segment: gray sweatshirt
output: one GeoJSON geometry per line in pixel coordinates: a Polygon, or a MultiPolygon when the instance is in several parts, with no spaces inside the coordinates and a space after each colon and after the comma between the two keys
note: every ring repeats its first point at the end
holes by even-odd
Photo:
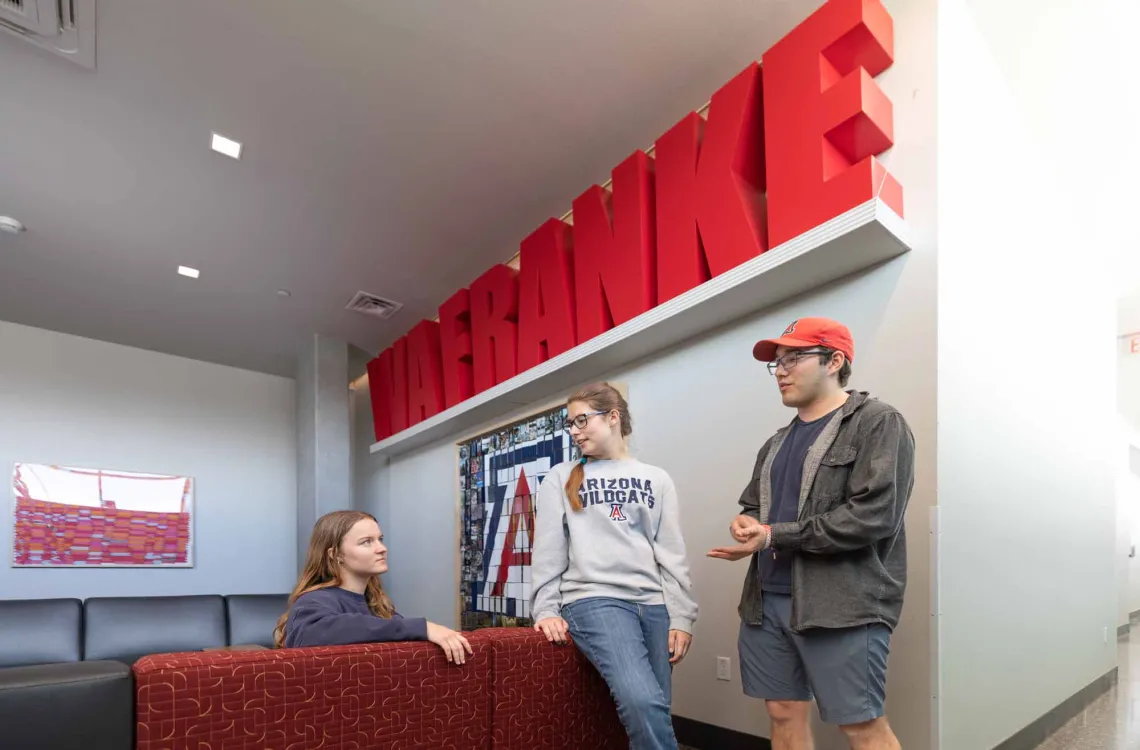
{"type": "Polygon", "coordinates": [[[585,465],[585,478],[579,493],[584,509],[576,512],[569,506],[564,487],[575,462],[557,464],[543,480],[537,493],[535,538],[532,556],[532,592],[531,611],[535,620],[560,616],[562,606],[588,597],[608,597],[641,604],[665,604],[670,618],[670,629],[692,633],[699,609],[694,599],[682,533],[677,494],[672,480],[664,470],[632,459],[592,461],[585,465]]]}

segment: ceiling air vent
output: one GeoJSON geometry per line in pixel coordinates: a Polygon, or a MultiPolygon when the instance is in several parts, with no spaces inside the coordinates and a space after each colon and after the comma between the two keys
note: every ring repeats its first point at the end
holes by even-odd
{"type": "Polygon", "coordinates": [[[60,23],[59,0],[0,0],[0,18],[24,31],[42,36],[56,36],[59,32],[60,23]]]}
{"type": "Polygon", "coordinates": [[[386,320],[390,318],[402,308],[402,304],[365,292],[357,292],[345,309],[386,320]]]}
{"type": "Polygon", "coordinates": [[[37,46],[89,68],[95,68],[95,0],[0,0],[0,29],[17,36],[37,46]]]}

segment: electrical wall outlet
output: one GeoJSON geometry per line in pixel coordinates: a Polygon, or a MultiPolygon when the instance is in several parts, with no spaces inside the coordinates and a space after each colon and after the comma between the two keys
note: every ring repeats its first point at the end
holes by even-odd
{"type": "Polygon", "coordinates": [[[717,657],[716,662],[716,669],[717,679],[721,681],[731,681],[731,661],[729,657],[717,657]]]}

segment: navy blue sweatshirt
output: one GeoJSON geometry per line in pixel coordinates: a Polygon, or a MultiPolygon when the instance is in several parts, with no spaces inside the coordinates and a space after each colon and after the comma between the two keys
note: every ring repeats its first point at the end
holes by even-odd
{"type": "Polygon", "coordinates": [[[332,587],[309,592],[299,597],[290,609],[286,627],[285,648],[340,645],[360,643],[427,640],[427,623],[425,618],[404,618],[397,613],[390,619],[381,618],[371,612],[363,595],[337,587],[332,587]]]}

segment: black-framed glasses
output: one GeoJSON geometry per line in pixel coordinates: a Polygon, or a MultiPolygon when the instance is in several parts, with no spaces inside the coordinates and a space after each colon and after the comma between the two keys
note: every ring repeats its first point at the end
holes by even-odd
{"type": "Polygon", "coordinates": [[[786,353],[784,356],[766,364],[769,374],[774,376],[778,368],[782,365],[785,371],[788,372],[794,368],[805,358],[812,356],[820,356],[833,354],[827,350],[797,350],[786,353]]]}
{"type": "Polygon", "coordinates": [[[563,428],[568,431],[573,426],[580,430],[585,428],[588,422],[589,417],[606,414],[608,414],[608,411],[596,411],[578,415],[572,419],[567,420],[563,424],[563,428]]]}

